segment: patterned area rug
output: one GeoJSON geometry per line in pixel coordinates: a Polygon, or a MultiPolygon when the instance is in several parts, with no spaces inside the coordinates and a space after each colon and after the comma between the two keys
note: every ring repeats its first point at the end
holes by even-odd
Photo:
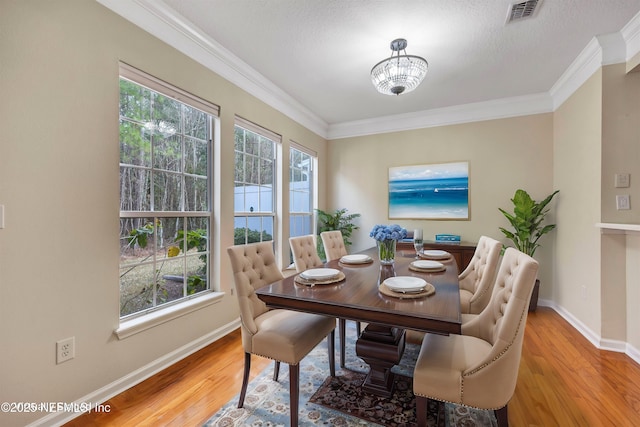
{"type": "MultiPolygon", "coordinates": [[[[300,427],[323,426],[357,427],[375,426],[415,427],[415,403],[410,375],[419,350],[418,346],[408,344],[401,363],[393,369],[397,373],[396,393],[389,399],[380,398],[362,391],[360,387],[368,369],[367,365],[355,355],[355,327],[347,329],[346,369],[336,369],[336,379],[329,376],[326,340],[313,350],[300,364],[300,394],[299,423],[300,427]]],[[[272,381],[273,363],[256,377],[249,385],[243,408],[237,409],[238,395],[231,400],[205,423],[205,427],[238,427],[242,426],[263,427],[289,426],[289,387],[288,366],[282,365],[278,382],[272,381]]],[[[428,427],[496,427],[497,423],[492,411],[479,411],[455,405],[429,401],[428,410],[428,427]]],[[[349,327],[355,322],[346,322],[349,327]]],[[[336,362],[338,362],[338,351],[336,351],[336,362]]]]}

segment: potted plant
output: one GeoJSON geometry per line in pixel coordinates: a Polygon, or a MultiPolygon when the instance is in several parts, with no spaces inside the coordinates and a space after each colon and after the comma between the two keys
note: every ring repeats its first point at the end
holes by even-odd
{"type": "MultiPolygon", "coordinates": [[[[550,224],[542,225],[545,217],[549,210],[547,207],[553,198],[560,190],[555,191],[543,200],[538,202],[532,199],[528,193],[524,190],[518,189],[511,200],[514,206],[513,215],[501,208],[498,209],[507,219],[513,228],[513,232],[502,227],[499,228],[506,237],[512,241],[517,249],[526,254],[533,257],[536,250],[540,245],[538,242],[541,237],[555,228],[556,224],[550,224]]],[[[529,311],[536,311],[540,281],[536,280],[529,308],[529,311]]]]}
{"type": "MultiPolygon", "coordinates": [[[[318,227],[318,234],[325,231],[330,231],[337,230],[341,231],[344,241],[345,247],[349,247],[352,243],[350,240],[353,230],[360,228],[354,224],[353,220],[361,216],[359,213],[347,214],[347,209],[343,208],[331,213],[326,212],[320,209],[315,209],[317,213],[318,227]]],[[[324,248],[319,240],[318,243],[318,252],[322,260],[325,259],[324,248]]]]}

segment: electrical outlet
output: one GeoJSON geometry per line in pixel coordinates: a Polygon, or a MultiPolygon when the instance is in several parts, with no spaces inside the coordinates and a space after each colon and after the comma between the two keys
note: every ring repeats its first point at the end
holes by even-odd
{"type": "Polygon", "coordinates": [[[56,363],[59,364],[74,358],[75,356],[75,337],[71,337],[56,342],[56,363]]]}

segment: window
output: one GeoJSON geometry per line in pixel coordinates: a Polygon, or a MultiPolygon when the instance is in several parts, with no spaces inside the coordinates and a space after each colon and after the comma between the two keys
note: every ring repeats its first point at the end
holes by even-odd
{"type": "Polygon", "coordinates": [[[122,63],[120,72],[120,317],[127,318],[153,311],[160,307],[187,299],[209,290],[211,257],[209,242],[212,218],[212,139],[214,118],[218,113],[217,107],[130,67],[122,63]]]}
{"type": "Polygon", "coordinates": [[[313,219],[314,197],[314,170],[315,154],[293,143],[290,149],[289,170],[289,195],[290,237],[312,234],[314,232],[313,219]]]}
{"type": "Polygon", "coordinates": [[[234,222],[234,244],[242,244],[274,240],[274,230],[276,211],[275,207],[276,171],[276,144],[281,142],[280,136],[240,118],[236,118],[235,135],[234,222]]]}

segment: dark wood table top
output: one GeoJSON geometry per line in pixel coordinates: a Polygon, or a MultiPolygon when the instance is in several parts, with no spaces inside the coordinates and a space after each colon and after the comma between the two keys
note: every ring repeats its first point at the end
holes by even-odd
{"type": "Polygon", "coordinates": [[[376,248],[372,248],[360,253],[369,254],[373,259],[373,263],[358,265],[345,265],[336,260],[326,263],[326,267],[341,270],[345,275],[345,280],[335,284],[308,286],[295,283],[295,275],[256,290],[257,296],[272,308],[280,308],[327,315],[359,321],[397,327],[445,334],[460,333],[461,323],[458,277],[458,269],[454,258],[442,262],[446,267],[446,271],[435,273],[416,272],[409,269],[410,263],[415,260],[415,252],[411,250],[397,250],[394,266],[380,266],[376,248]],[[415,299],[401,299],[384,295],[379,292],[378,287],[386,278],[394,275],[420,277],[435,286],[436,291],[433,295],[415,299]]]}

